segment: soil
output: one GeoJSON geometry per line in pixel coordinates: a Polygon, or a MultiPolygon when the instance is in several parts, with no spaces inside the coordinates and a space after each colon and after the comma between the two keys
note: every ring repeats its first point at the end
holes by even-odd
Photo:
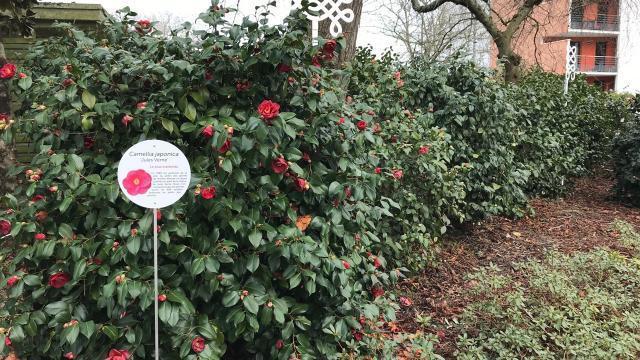
{"type": "Polygon", "coordinates": [[[612,195],[613,177],[611,171],[602,168],[595,176],[577,180],[572,192],[559,199],[536,198],[530,202],[536,214],[519,219],[496,217],[477,223],[468,225],[447,236],[442,242],[437,264],[420,274],[401,283],[399,293],[411,299],[413,304],[402,309],[398,316],[399,331],[413,333],[424,330],[416,321],[417,315],[431,316],[431,323],[441,328],[432,331],[441,339],[437,351],[446,358],[454,358],[457,334],[449,325],[455,321],[472,300],[467,294],[467,290],[472,284],[464,279],[466,274],[493,263],[503,271],[514,274],[513,264],[530,259],[541,259],[550,249],[566,253],[582,252],[602,247],[610,248],[623,253],[630,253],[617,240],[619,234],[611,228],[614,220],[623,220],[640,230],[640,209],[618,202],[612,195]]]}

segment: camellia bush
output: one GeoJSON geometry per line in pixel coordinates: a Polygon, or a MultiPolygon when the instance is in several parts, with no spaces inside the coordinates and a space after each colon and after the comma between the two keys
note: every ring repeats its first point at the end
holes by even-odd
{"type": "Polygon", "coordinates": [[[0,232],[6,261],[1,281],[7,293],[0,320],[2,352],[14,351],[20,358],[112,359],[151,358],[153,349],[152,213],[129,202],[119,191],[115,172],[124,150],[138,142],[150,138],[171,141],[187,155],[192,169],[192,187],[182,200],[158,214],[159,248],[161,358],[205,359],[230,358],[335,358],[340,354],[366,353],[369,327],[382,317],[394,318],[394,306],[387,299],[386,289],[403,274],[379,250],[394,239],[376,237],[377,222],[391,214],[389,203],[380,201],[380,184],[401,181],[399,170],[376,172],[380,159],[369,151],[382,143],[366,104],[347,101],[339,82],[343,73],[332,66],[341,41],[330,40],[313,47],[307,37],[307,18],[293,14],[280,27],[245,19],[239,25],[225,22],[226,10],[215,2],[199,19],[210,27],[193,31],[187,23],[177,36],[161,37],[149,21],[132,19],[136,14],[124,8],[118,20],[110,19],[95,38],[64,24],[59,27],[62,35],[35,46],[25,64],[6,76],[23,104],[15,124],[3,115],[3,135],[9,137],[19,132],[30,139],[34,156],[30,163],[16,166],[10,175],[20,180],[16,190],[3,196],[0,232]]]}
{"type": "Polygon", "coordinates": [[[528,196],[556,196],[571,188],[572,180],[588,173],[590,169],[609,160],[613,135],[621,119],[628,115],[625,102],[579,79],[572,83],[568,95],[564,96],[561,77],[535,70],[526,75],[520,84],[505,84],[494,79],[492,73],[465,60],[454,58],[442,63],[401,63],[390,53],[376,58],[369,49],[361,49],[352,63],[349,94],[354,99],[368,104],[387,126],[382,126],[379,133],[385,140],[375,151],[382,153],[387,172],[394,168],[403,169],[404,179],[398,183],[385,183],[381,192],[395,202],[394,218],[381,220],[378,231],[403,246],[393,254],[412,270],[418,270],[433,259],[433,244],[450,226],[494,215],[521,216],[529,212],[528,196]]]}

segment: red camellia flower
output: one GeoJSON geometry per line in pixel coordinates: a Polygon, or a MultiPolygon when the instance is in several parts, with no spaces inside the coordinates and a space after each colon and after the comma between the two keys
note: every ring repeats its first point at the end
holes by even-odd
{"type": "Polygon", "coordinates": [[[46,198],[43,195],[39,194],[34,196],[33,196],[31,200],[32,203],[35,203],[43,200],[46,198]]]}
{"type": "Polygon", "coordinates": [[[302,192],[309,190],[310,186],[307,180],[301,178],[297,178],[294,180],[294,184],[295,186],[297,191],[302,192]]]}
{"type": "Polygon", "coordinates": [[[375,268],[379,268],[382,265],[380,261],[376,256],[374,259],[374,266],[375,268]]]}
{"type": "Polygon", "coordinates": [[[75,357],[74,353],[70,352],[68,352],[64,354],[63,357],[67,359],[75,359],[75,357]]]}
{"type": "Polygon", "coordinates": [[[19,277],[14,275],[7,279],[7,287],[13,287],[20,279],[19,277]]]}
{"type": "Polygon", "coordinates": [[[196,353],[199,353],[203,351],[205,347],[205,342],[203,338],[199,336],[192,340],[191,346],[192,350],[196,353]]]}
{"type": "Polygon", "coordinates": [[[231,139],[228,138],[225,142],[218,150],[220,153],[224,153],[228,152],[231,148],[231,139]]]}
{"type": "Polygon", "coordinates": [[[2,219],[4,220],[0,220],[0,236],[5,236],[7,235],[11,232],[12,224],[7,220],[2,219]]]}
{"type": "Polygon", "coordinates": [[[419,154],[422,154],[423,155],[428,153],[430,149],[430,147],[428,146],[421,146],[419,149],[419,154]]]}
{"type": "Polygon", "coordinates": [[[400,296],[399,298],[399,302],[402,306],[409,307],[412,305],[412,301],[406,297],[400,296]]]}
{"type": "Polygon", "coordinates": [[[292,71],[293,70],[292,67],[286,64],[282,63],[280,63],[277,67],[277,71],[281,73],[287,73],[292,71]]]}
{"type": "Polygon", "coordinates": [[[138,27],[139,25],[142,29],[146,29],[150,27],[151,25],[151,24],[150,20],[146,19],[142,19],[137,21],[138,27]]]}
{"type": "Polygon", "coordinates": [[[160,210],[159,209],[156,213],[156,217],[157,221],[161,221],[162,219],[162,214],[160,210]]]}
{"type": "Polygon", "coordinates": [[[345,118],[343,117],[341,117],[338,122],[338,124],[344,124],[345,122],[345,118]]]}
{"type": "Polygon", "coordinates": [[[277,340],[275,345],[276,349],[280,350],[281,349],[284,347],[284,344],[283,340],[279,339],[277,340]]]}
{"type": "Polygon", "coordinates": [[[48,284],[52,287],[55,288],[61,288],[71,280],[70,274],[62,272],[58,272],[50,276],[48,284]]]}
{"type": "Polygon", "coordinates": [[[127,114],[122,117],[121,121],[124,126],[128,126],[129,123],[133,121],[134,118],[130,115],[127,114]]]}
{"type": "Polygon", "coordinates": [[[363,337],[363,333],[354,329],[352,329],[352,335],[356,341],[361,341],[363,337]]]}
{"type": "Polygon", "coordinates": [[[347,261],[343,260],[342,261],[342,262],[344,269],[350,269],[350,265],[347,261]]]}
{"type": "Polygon", "coordinates": [[[384,289],[383,289],[380,287],[375,287],[371,289],[371,292],[374,298],[377,298],[383,295],[384,295],[384,289]]]}
{"type": "Polygon", "coordinates": [[[362,120],[361,120],[357,122],[357,127],[360,131],[364,131],[367,127],[367,122],[362,120]]]}
{"type": "Polygon", "coordinates": [[[141,169],[137,170],[133,170],[129,172],[123,181],[123,186],[127,192],[131,195],[138,195],[145,194],[149,190],[152,185],[152,179],[151,175],[144,170],[141,169]]]}
{"type": "Polygon", "coordinates": [[[314,56],[311,61],[312,65],[317,67],[321,67],[322,66],[320,60],[321,59],[317,56],[314,56]]]}
{"type": "Polygon", "coordinates": [[[277,174],[281,174],[287,171],[289,167],[288,163],[285,159],[285,158],[281,156],[272,161],[271,166],[273,172],[277,174]]]}
{"type": "Polygon", "coordinates": [[[91,149],[94,145],[95,141],[93,137],[89,136],[85,136],[83,140],[83,144],[85,149],[91,149]]]}
{"type": "Polygon", "coordinates": [[[335,50],[337,46],[337,41],[333,39],[331,39],[324,44],[323,49],[323,55],[324,55],[326,59],[332,59],[334,55],[335,50]]]}
{"type": "Polygon", "coordinates": [[[64,80],[63,79],[62,86],[64,87],[68,87],[76,83],[75,82],[73,79],[69,78],[68,78],[64,80]]]}
{"type": "Polygon", "coordinates": [[[144,110],[146,108],[147,102],[139,102],[136,104],[136,108],[140,110],[144,110]]]}
{"type": "Polygon", "coordinates": [[[398,170],[394,170],[392,174],[393,174],[393,176],[396,180],[400,180],[403,176],[403,170],[397,169],[398,170]]]}
{"type": "Polygon", "coordinates": [[[201,133],[204,137],[209,138],[213,137],[215,130],[213,126],[214,125],[209,124],[202,129],[201,133]]]}
{"type": "Polygon", "coordinates": [[[9,336],[5,337],[5,346],[11,346],[12,344],[12,343],[9,337],[7,337],[9,336]]]}
{"type": "Polygon", "coordinates": [[[22,72],[21,71],[18,75],[18,76],[20,79],[24,79],[24,78],[28,77],[28,75],[22,72]]]}
{"type": "Polygon", "coordinates": [[[130,358],[130,354],[127,350],[123,350],[111,349],[108,354],[107,358],[104,360],[127,360],[130,358]]]}
{"type": "Polygon", "coordinates": [[[279,114],[280,109],[280,105],[270,100],[263,100],[258,107],[258,112],[263,120],[267,120],[268,121],[276,118],[279,114]]]}
{"type": "Polygon", "coordinates": [[[16,72],[16,66],[11,63],[7,63],[1,67],[0,70],[0,78],[5,79],[9,79],[14,77],[16,72]]]}
{"type": "Polygon", "coordinates": [[[34,235],[34,239],[37,240],[41,241],[46,239],[46,235],[43,233],[38,233],[34,235]]]}
{"type": "Polygon", "coordinates": [[[202,189],[200,195],[201,195],[203,199],[208,200],[212,199],[216,197],[216,190],[215,186],[212,185],[212,186],[205,188],[202,189]]]}
{"type": "Polygon", "coordinates": [[[251,86],[251,83],[247,80],[243,80],[245,81],[238,81],[236,84],[236,90],[239,92],[247,91],[251,86]]]}
{"type": "Polygon", "coordinates": [[[381,174],[382,170],[380,167],[376,167],[374,170],[375,174],[381,174]]]}

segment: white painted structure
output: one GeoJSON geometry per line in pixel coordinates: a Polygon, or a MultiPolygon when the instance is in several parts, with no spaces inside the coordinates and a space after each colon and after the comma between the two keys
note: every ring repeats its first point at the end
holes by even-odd
{"type": "Polygon", "coordinates": [[[618,37],[618,46],[617,50],[618,64],[618,69],[615,90],[618,92],[640,93],[640,4],[635,0],[620,0],[620,31],[618,37]]]}

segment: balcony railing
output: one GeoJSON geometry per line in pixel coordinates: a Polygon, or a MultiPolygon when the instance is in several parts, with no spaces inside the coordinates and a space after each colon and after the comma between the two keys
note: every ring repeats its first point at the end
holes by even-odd
{"type": "Polygon", "coordinates": [[[591,72],[608,73],[612,73],[617,72],[617,57],[611,56],[588,56],[582,55],[577,57],[577,70],[580,72],[591,72]]]}
{"type": "Polygon", "coordinates": [[[586,20],[582,18],[572,18],[571,21],[571,25],[570,25],[572,29],[587,30],[610,31],[619,31],[619,15],[598,14],[596,20],[586,20]]]}

